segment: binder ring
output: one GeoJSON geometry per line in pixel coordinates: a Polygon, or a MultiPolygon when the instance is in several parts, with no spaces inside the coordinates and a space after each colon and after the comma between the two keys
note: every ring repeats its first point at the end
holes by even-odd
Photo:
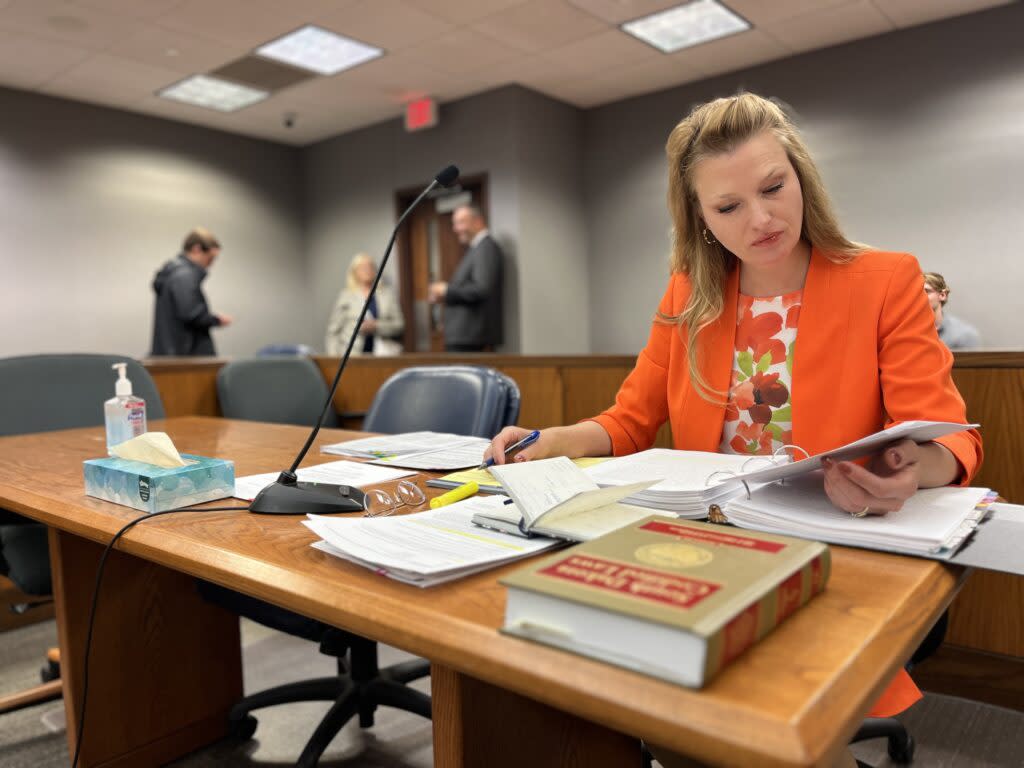
{"type": "Polygon", "coordinates": [[[735,477],[736,473],[731,470],[726,470],[717,470],[709,474],[705,479],[705,485],[706,487],[711,484],[713,478],[717,475],[723,475],[727,477],[735,477]]]}
{"type": "Polygon", "coordinates": [[[803,453],[804,458],[810,458],[810,454],[806,450],[799,446],[794,444],[784,444],[777,449],[772,455],[773,459],[777,457],[780,451],[785,451],[783,450],[789,449],[803,453]]]}
{"type": "Polygon", "coordinates": [[[737,478],[743,486],[746,490],[747,498],[750,499],[751,493],[749,486],[746,480],[739,477],[738,479],[736,473],[731,470],[718,470],[711,473],[705,478],[705,486],[708,486],[716,475],[724,475],[728,477],[737,478]]]}

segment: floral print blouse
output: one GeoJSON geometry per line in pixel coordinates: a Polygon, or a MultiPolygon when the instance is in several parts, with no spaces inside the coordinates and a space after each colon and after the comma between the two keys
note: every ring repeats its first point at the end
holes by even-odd
{"type": "Polygon", "coordinates": [[[774,297],[752,297],[739,294],[734,363],[720,448],[722,452],[758,455],[769,455],[784,445],[792,443],[791,383],[794,351],[802,290],[774,297]]]}

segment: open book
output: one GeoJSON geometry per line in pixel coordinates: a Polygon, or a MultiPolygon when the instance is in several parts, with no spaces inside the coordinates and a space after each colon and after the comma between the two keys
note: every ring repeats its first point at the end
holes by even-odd
{"type": "Polygon", "coordinates": [[[649,510],[619,503],[623,498],[659,482],[653,479],[622,486],[601,488],[566,456],[542,460],[493,466],[489,470],[502,484],[511,502],[476,513],[472,521],[480,526],[526,536],[537,534],[574,541],[586,541],[650,515],[649,510]]]}

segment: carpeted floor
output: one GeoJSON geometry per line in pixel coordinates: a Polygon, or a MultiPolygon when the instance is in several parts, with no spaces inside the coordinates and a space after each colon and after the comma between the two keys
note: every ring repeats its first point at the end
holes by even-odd
{"type": "MultiPolygon", "coordinates": [[[[929,695],[903,717],[918,744],[914,766],[922,768],[1024,768],[1024,713],[937,695],[929,695]]],[[[171,764],[175,768],[282,768],[293,765],[305,742],[330,703],[292,704],[259,712],[259,727],[252,741],[223,741],[171,764]]],[[[354,720],[335,738],[320,764],[325,768],[429,768],[432,764],[432,735],[430,722],[409,714],[381,707],[374,728],[362,731],[354,720]]],[[[251,693],[283,682],[332,674],[334,662],[318,653],[313,645],[244,621],[242,626],[245,690],[251,693]]],[[[61,702],[52,703],[0,716],[0,765],[4,768],[67,768],[68,759],[61,702]]],[[[53,621],[0,634],[0,695],[36,684],[45,649],[57,643],[53,621]]],[[[854,745],[855,757],[878,768],[896,768],[886,755],[884,740],[854,745]]],[[[382,666],[409,657],[399,650],[380,648],[382,666]]],[[[421,680],[416,685],[429,693],[429,680],[421,680]]]]}

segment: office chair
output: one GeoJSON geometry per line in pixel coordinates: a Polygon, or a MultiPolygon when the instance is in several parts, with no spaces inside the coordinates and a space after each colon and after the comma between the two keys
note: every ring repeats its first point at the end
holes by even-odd
{"type": "Polygon", "coordinates": [[[520,407],[520,391],[514,380],[494,369],[481,366],[451,365],[412,367],[400,370],[387,379],[377,392],[363,423],[363,431],[386,433],[412,432],[426,430],[490,438],[504,427],[517,423],[520,407]]]}
{"type": "MultiPolygon", "coordinates": [[[[100,425],[104,423],[103,402],[114,395],[114,384],[118,374],[110,367],[117,362],[127,362],[127,376],[132,381],[134,393],[147,402],[147,419],[160,419],[165,416],[162,401],[151,376],[137,361],[123,356],[88,354],[56,354],[5,358],[0,360],[0,388],[5,394],[0,400],[0,436],[14,435],[100,425]]],[[[11,608],[20,611],[49,602],[52,588],[46,526],[0,508],[0,575],[5,576],[26,595],[38,597],[38,601],[11,608]]],[[[7,712],[60,698],[60,687],[51,684],[37,687],[0,702],[0,712],[7,712]]],[[[55,653],[51,651],[42,675],[45,682],[51,682],[59,676],[55,653]]]]}
{"type": "MultiPolygon", "coordinates": [[[[265,357],[228,363],[218,372],[217,381],[218,396],[223,416],[230,418],[312,426],[319,416],[328,391],[323,375],[315,363],[307,357],[294,356],[290,357],[265,357]]],[[[325,428],[338,426],[338,415],[331,408],[324,422],[325,428]]]]}
{"type": "MultiPolygon", "coordinates": [[[[358,713],[360,728],[372,727],[377,706],[390,706],[431,718],[431,697],[406,685],[431,673],[428,660],[416,659],[382,669],[378,667],[376,642],[211,583],[198,582],[199,592],[208,600],[266,626],[318,643],[320,652],[337,659],[337,675],[287,684],[243,698],[229,712],[229,725],[233,736],[246,739],[253,735],[258,724],[251,712],[268,706],[303,701],[331,701],[335,702],[315,729],[296,763],[297,768],[312,768],[342,727],[358,713]]],[[[367,418],[367,430],[399,432],[420,430],[449,431],[491,437],[519,416],[519,390],[514,381],[492,369],[464,366],[409,368],[394,375],[379,389],[367,418]]],[[[262,398],[252,397],[268,405],[267,415],[248,409],[249,418],[263,418],[277,412],[272,391],[262,398]]],[[[259,365],[236,370],[264,371],[259,365]]],[[[322,404],[326,389],[316,402],[322,404]]]]}

